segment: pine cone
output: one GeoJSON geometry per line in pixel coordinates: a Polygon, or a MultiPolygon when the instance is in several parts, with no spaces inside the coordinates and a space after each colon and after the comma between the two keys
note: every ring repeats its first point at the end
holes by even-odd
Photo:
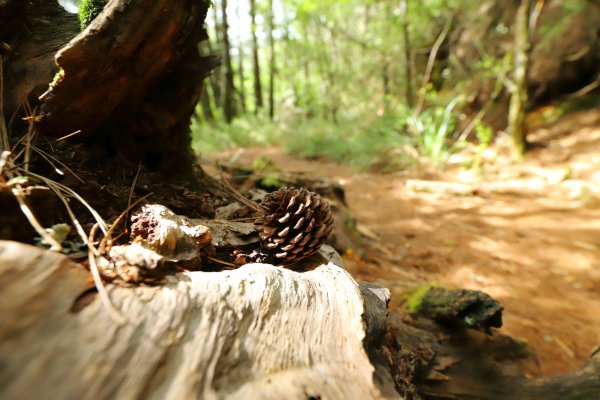
{"type": "Polygon", "coordinates": [[[319,249],[333,229],[333,216],[328,203],[322,200],[319,195],[305,189],[291,188],[282,188],[267,195],[262,203],[262,207],[266,212],[255,220],[255,228],[259,233],[259,237],[264,251],[278,259],[285,261],[294,262],[313,254],[319,249]]]}

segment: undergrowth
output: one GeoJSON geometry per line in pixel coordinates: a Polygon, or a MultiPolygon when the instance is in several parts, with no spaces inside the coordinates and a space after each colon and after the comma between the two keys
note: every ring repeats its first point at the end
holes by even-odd
{"type": "Polygon", "coordinates": [[[248,147],[268,145],[278,143],[282,136],[281,129],[279,125],[273,122],[268,119],[254,116],[246,116],[248,117],[235,119],[231,124],[221,122],[207,123],[194,118],[192,119],[191,128],[193,135],[192,147],[196,153],[204,154],[235,147],[248,147]]]}
{"type": "Polygon", "coordinates": [[[287,120],[272,121],[267,118],[251,116],[235,119],[231,124],[193,120],[191,126],[193,134],[193,148],[197,153],[204,154],[235,147],[251,147],[273,145],[279,145],[289,153],[311,159],[323,158],[334,162],[347,164],[360,171],[394,172],[408,168],[419,162],[425,162],[437,168],[443,168],[451,154],[461,148],[464,139],[457,141],[460,133],[456,131],[458,116],[456,108],[461,99],[456,98],[446,106],[433,106],[415,114],[412,110],[400,107],[383,115],[367,115],[339,117],[335,122],[325,119],[294,117],[287,120]]]}

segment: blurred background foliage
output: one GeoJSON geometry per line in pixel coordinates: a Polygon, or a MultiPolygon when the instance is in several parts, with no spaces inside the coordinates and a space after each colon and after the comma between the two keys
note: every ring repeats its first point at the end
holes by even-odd
{"type": "MultiPolygon", "coordinates": [[[[526,97],[520,97],[522,113],[530,112],[543,105],[553,104],[554,117],[577,104],[596,104],[600,53],[600,4],[587,0],[510,1],[488,0],[476,3],[466,0],[345,0],[341,1],[289,0],[214,0],[208,23],[210,42],[202,46],[201,52],[222,55],[222,65],[208,80],[193,123],[194,149],[203,154],[236,146],[280,145],[289,152],[311,158],[321,157],[350,164],[360,170],[397,171],[418,163],[427,163],[436,168],[443,168],[452,153],[467,146],[483,151],[496,137],[511,130],[508,111],[511,97],[523,90],[526,97]],[[520,55],[517,44],[519,37],[517,13],[520,8],[526,11],[526,46],[520,55]],[[517,77],[519,56],[526,57],[526,75],[522,83],[517,77]]],[[[526,128],[521,135],[526,142],[526,128]]]]}

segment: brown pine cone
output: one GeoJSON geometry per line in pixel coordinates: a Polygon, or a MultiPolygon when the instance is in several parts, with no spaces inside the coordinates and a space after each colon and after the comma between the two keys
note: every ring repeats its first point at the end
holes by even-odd
{"type": "Polygon", "coordinates": [[[282,188],[277,191],[268,194],[261,205],[264,210],[264,214],[255,220],[255,228],[258,232],[263,250],[275,258],[289,262],[294,262],[313,254],[319,249],[333,229],[333,216],[329,204],[321,199],[320,195],[301,188],[282,188]]]}

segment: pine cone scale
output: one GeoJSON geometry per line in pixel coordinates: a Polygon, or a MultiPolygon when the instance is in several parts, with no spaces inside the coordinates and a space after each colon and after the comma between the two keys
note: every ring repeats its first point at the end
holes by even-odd
{"type": "Polygon", "coordinates": [[[277,220],[281,223],[285,223],[288,222],[289,218],[290,220],[291,214],[292,213],[285,213],[287,214],[283,217],[277,220]]]}

